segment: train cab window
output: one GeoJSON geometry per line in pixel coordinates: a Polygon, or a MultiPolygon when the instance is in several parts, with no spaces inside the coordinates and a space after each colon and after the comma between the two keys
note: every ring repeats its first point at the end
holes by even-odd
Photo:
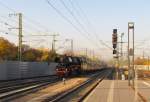
{"type": "Polygon", "coordinates": [[[72,61],[71,57],[68,57],[69,62],[73,62],[72,61]]]}

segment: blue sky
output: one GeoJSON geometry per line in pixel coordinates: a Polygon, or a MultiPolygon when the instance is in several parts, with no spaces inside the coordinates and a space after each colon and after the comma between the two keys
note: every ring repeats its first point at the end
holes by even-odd
{"type": "MultiPolygon", "coordinates": [[[[80,33],[75,29],[58,14],[46,3],[46,0],[1,0],[1,2],[8,6],[8,7],[13,9],[17,12],[22,12],[24,16],[24,22],[35,27],[36,29],[32,29],[26,25],[24,23],[24,30],[29,31],[27,32],[34,33],[39,32],[37,29],[40,29],[40,32],[50,32],[50,33],[57,32],[60,34],[59,40],[66,39],[64,38],[69,38],[74,39],[75,49],[79,49],[86,48],[86,47],[91,50],[95,49],[97,53],[102,54],[100,53],[106,52],[105,57],[112,55],[112,51],[107,48],[102,44],[98,42],[98,38],[102,40],[106,43],[111,47],[112,46],[111,41],[112,33],[112,29],[117,28],[119,33],[123,32],[125,33],[124,40],[127,41],[127,24],[130,20],[131,21],[135,22],[135,39],[137,43],[142,40],[146,40],[146,45],[145,45],[141,47],[145,47],[149,46],[150,34],[149,36],[150,31],[149,26],[150,28],[150,13],[149,15],[150,5],[149,7],[150,1],[148,0],[70,0],[71,2],[72,1],[76,9],[79,10],[77,7],[76,3],[78,3],[88,18],[88,20],[92,23],[92,27],[89,26],[84,15],[80,11],[81,15],[80,17],[75,11],[73,7],[69,2],[69,0],[64,0],[63,0],[69,9],[75,14],[78,19],[84,26],[86,30],[86,31],[90,33],[89,37],[92,42],[96,42],[99,46],[99,47],[94,43],[96,45],[91,44],[86,38],[81,35],[88,36],[75,21],[73,18],[67,11],[61,3],[60,0],[48,0],[58,9],[80,29],[85,33],[80,33]],[[40,24],[45,26],[46,27],[42,27],[37,24],[32,24],[30,20],[29,19],[33,21],[39,22],[40,24]],[[94,33],[96,33],[99,36],[96,40],[94,33]]],[[[12,13],[12,11],[0,5],[0,15],[8,16],[7,15],[8,13],[12,13]]],[[[47,46],[50,46],[50,42],[51,38],[46,38],[47,42],[43,44],[47,46]]],[[[17,39],[7,35],[6,37],[11,40],[15,42],[17,41],[17,39]]],[[[58,46],[60,46],[62,42],[59,42],[58,46]]],[[[25,40],[31,38],[24,38],[25,40]]],[[[12,18],[10,19],[14,19],[16,18],[12,18]]],[[[13,32],[16,33],[16,31],[13,32]]]]}

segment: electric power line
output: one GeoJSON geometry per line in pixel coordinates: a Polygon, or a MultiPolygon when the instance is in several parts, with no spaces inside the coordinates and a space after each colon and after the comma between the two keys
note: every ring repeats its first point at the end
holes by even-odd
{"type": "MultiPolygon", "coordinates": [[[[66,5],[63,0],[59,0],[63,5],[66,9],[71,15],[78,24],[82,29],[85,33],[86,35],[87,33],[89,37],[91,34],[85,29],[84,24],[83,26],[81,22],[80,24],[80,20],[78,20],[76,16],[74,14],[66,5]]],[[[98,46],[100,45],[95,44],[98,46]]]]}
{"type": "Polygon", "coordinates": [[[78,24],[84,31],[85,32],[88,34],[89,37],[90,35],[86,30],[84,27],[77,18],[74,14],[67,6],[64,2],[63,0],[59,0],[66,9],[71,15],[78,24]]]}
{"type": "MultiPolygon", "coordinates": [[[[29,18],[30,17],[24,16],[25,20],[30,22],[31,23],[39,28],[41,28],[46,29],[43,31],[47,31],[49,29],[47,28],[40,23],[34,20],[34,21],[29,18]],[[26,19],[27,19],[28,20],[26,20],[26,19]]],[[[15,13],[16,13],[16,11],[8,6],[2,2],[0,0],[0,5],[9,10],[15,13]]],[[[31,30],[31,26],[28,25],[27,27],[29,28],[29,26],[31,30]]],[[[16,22],[18,21],[12,20],[16,22]]],[[[38,31],[40,30],[35,29],[38,31]]],[[[5,17],[4,16],[4,18],[5,18],[5,17]]],[[[33,28],[33,27],[32,26],[32,28],[33,28]]]]}
{"type": "MultiPolygon", "coordinates": [[[[77,26],[73,24],[71,20],[69,20],[66,16],[61,13],[63,12],[59,12],[61,11],[54,6],[52,4],[49,0],[46,0],[46,3],[50,5],[60,16],[74,27],[74,29],[75,29],[80,33],[81,33],[82,36],[85,37],[91,42],[91,39],[88,38],[88,36],[84,36],[82,32],[77,26]]],[[[92,44],[96,45],[95,44],[95,43],[92,42],[92,44]]]]}
{"type": "MultiPolygon", "coordinates": [[[[101,40],[100,41],[99,37],[94,29],[93,25],[91,23],[83,10],[80,6],[77,1],[74,1],[78,7],[76,8],[78,8],[81,13],[82,11],[82,13],[84,17],[84,18],[88,24],[86,24],[91,26],[88,28],[93,28],[94,33],[92,34],[94,34],[96,39],[103,45],[108,48],[112,50],[113,49],[101,40]]],[[[78,16],[79,14],[82,19],[82,16],[80,14],[77,9],[75,9],[73,2],[70,0],[69,0],[75,10],[78,14],[78,16]]]]}

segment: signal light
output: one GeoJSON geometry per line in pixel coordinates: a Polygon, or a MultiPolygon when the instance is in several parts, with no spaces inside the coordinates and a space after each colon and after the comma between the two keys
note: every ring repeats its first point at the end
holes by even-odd
{"type": "Polygon", "coordinates": [[[113,34],[117,34],[117,29],[113,29],[113,34]]]}
{"type": "Polygon", "coordinates": [[[117,34],[112,34],[112,43],[114,44],[115,43],[116,45],[117,41],[117,34]]]}
{"type": "Polygon", "coordinates": [[[114,50],[117,46],[116,44],[113,44],[113,45],[114,50]]]}
{"type": "Polygon", "coordinates": [[[113,53],[113,54],[117,54],[117,52],[114,48],[113,53]]]}
{"type": "Polygon", "coordinates": [[[117,46],[117,38],[118,40],[117,33],[117,29],[113,29],[112,40],[114,50],[117,46]]]}
{"type": "Polygon", "coordinates": [[[134,29],[134,23],[133,22],[129,22],[128,25],[129,30],[130,29],[134,29]]]}

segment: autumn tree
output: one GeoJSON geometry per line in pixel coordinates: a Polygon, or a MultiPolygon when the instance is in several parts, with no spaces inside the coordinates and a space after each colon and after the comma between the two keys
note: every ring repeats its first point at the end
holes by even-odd
{"type": "Polygon", "coordinates": [[[41,61],[49,61],[49,51],[43,51],[41,58],[41,61]]]}
{"type": "Polygon", "coordinates": [[[49,54],[50,52],[49,57],[49,61],[54,61],[57,55],[58,54],[54,51],[50,51],[49,54]]]}
{"type": "Polygon", "coordinates": [[[36,49],[31,48],[27,50],[22,53],[22,57],[23,61],[40,61],[41,60],[42,52],[36,49]]]}
{"type": "Polygon", "coordinates": [[[0,60],[15,60],[17,57],[17,47],[12,43],[11,43],[7,40],[1,37],[0,38],[0,60]]]}
{"type": "Polygon", "coordinates": [[[146,65],[144,64],[148,61],[147,60],[139,57],[137,58],[136,58],[134,63],[137,65],[146,65]]]}
{"type": "MultiPolygon", "coordinates": [[[[23,43],[22,48],[22,61],[45,61],[47,62],[54,61],[54,60],[57,55],[55,51],[49,51],[41,50],[33,48],[29,47],[31,46],[25,45],[23,43]]],[[[1,37],[0,38],[0,59],[1,61],[6,60],[17,60],[18,58],[18,47],[16,46],[12,43],[5,39],[1,37]]]]}

